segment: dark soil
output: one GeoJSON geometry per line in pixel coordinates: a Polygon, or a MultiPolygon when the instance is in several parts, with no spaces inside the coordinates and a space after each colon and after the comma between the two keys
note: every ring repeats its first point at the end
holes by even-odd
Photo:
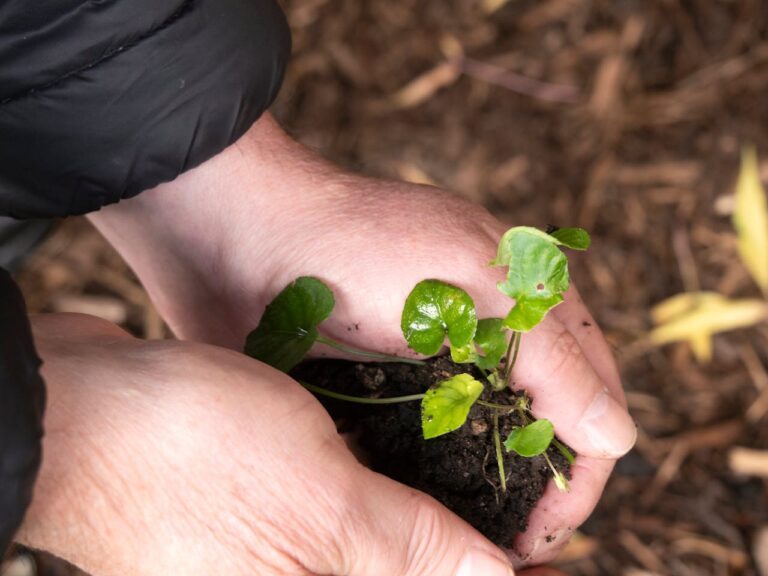
{"type": "MultiPolygon", "coordinates": [[[[431,495],[499,545],[511,546],[514,536],[526,528],[528,515],[539,499],[552,475],[543,457],[523,458],[513,454],[504,454],[504,465],[507,478],[507,492],[501,491],[492,430],[492,409],[475,404],[464,426],[455,432],[425,441],[421,432],[420,403],[416,401],[390,405],[365,405],[320,398],[322,402],[339,424],[340,431],[354,433],[367,456],[372,469],[431,495]]],[[[352,395],[382,398],[421,393],[442,380],[467,371],[467,366],[454,364],[448,357],[439,357],[422,366],[391,363],[361,363],[333,360],[319,360],[306,363],[295,370],[294,375],[300,379],[328,389],[352,395]]],[[[523,422],[516,413],[500,419],[502,439],[523,422]]],[[[509,404],[514,396],[508,392],[493,393],[488,386],[481,398],[500,404],[509,404]]],[[[568,473],[568,461],[552,447],[549,455],[556,467],[568,473]]]]}

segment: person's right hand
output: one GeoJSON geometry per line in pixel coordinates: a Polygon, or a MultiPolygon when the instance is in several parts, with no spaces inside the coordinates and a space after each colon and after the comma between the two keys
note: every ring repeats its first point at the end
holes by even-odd
{"type": "Polygon", "coordinates": [[[177,574],[286,576],[293,575],[404,576],[512,576],[504,553],[431,498],[370,471],[353,458],[321,404],[289,377],[238,353],[206,345],[174,341],[144,342],[101,320],[79,315],[46,315],[33,318],[33,327],[49,390],[43,466],[33,503],[19,535],[21,543],[53,552],[97,576],[177,574]]]}

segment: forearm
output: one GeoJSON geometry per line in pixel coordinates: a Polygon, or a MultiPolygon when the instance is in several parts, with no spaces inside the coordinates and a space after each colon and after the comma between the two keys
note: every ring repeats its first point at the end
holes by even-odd
{"type": "MultiPolygon", "coordinates": [[[[141,516],[137,500],[132,508],[125,507],[125,502],[135,498],[135,490],[129,485],[129,476],[135,473],[136,465],[127,466],[130,444],[120,430],[126,423],[137,420],[116,414],[116,406],[129,414],[133,406],[121,399],[126,393],[107,373],[103,373],[98,388],[88,384],[87,369],[88,353],[75,343],[76,333],[68,322],[56,322],[46,315],[32,318],[36,344],[44,363],[43,371],[48,387],[48,406],[45,418],[46,434],[43,443],[44,456],[32,502],[15,540],[31,548],[48,551],[96,574],[106,573],[105,568],[123,565],[117,573],[136,574],[126,560],[141,554],[137,534],[148,528],[135,522],[141,516]],[[125,520],[130,513],[134,526],[125,520]]],[[[98,334],[102,341],[121,336],[121,331],[115,329],[98,334]]]]}

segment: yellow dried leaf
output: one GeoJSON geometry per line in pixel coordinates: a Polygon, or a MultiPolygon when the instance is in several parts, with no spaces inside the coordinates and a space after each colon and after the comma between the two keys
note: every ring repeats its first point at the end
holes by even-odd
{"type": "Polygon", "coordinates": [[[691,349],[697,360],[701,363],[706,363],[711,362],[713,346],[711,334],[704,333],[691,337],[690,342],[691,349]]]}
{"type": "Polygon", "coordinates": [[[727,300],[723,296],[714,292],[684,292],[669,298],[654,306],[651,310],[651,316],[655,325],[666,323],[698,307],[706,306],[727,300]]]}
{"type": "Polygon", "coordinates": [[[750,273],[764,293],[768,295],[768,210],[765,193],[760,180],[757,157],[754,148],[745,148],[742,153],[742,162],[735,197],[733,220],[738,236],[738,246],[741,257],[750,273]]]}
{"type": "Polygon", "coordinates": [[[711,337],[716,333],[751,326],[768,318],[768,306],[763,300],[751,299],[730,300],[715,293],[702,292],[678,295],[658,305],[652,313],[654,318],[661,323],[648,336],[652,343],[659,345],[677,341],[686,341],[690,343],[695,355],[700,361],[705,362],[711,359],[712,348],[711,337]]]}

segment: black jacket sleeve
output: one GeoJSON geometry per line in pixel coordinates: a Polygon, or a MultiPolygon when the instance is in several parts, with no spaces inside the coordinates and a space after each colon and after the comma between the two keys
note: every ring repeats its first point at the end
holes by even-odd
{"type": "Polygon", "coordinates": [[[169,180],[210,158],[240,137],[272,102],[281,83],[290,48],[290,34],[284,17],[274,0],[115,0],[108,2],[85,0],[3,0],[0,4],[0,214],[23,218],[83,214],[169,180]]]}
{"type": "Polygon", "coordinates": [[[0,558],[21,521],[31,498],[33,485],[41,460],[42,419],[45,399],[44,385],[39,373],[40,362],[35,351],[22,297],[18,289],[6,271],[0,268],[0,357],[0,558]]]}
{"type": "MultiPolygon", "coordinates": [[[[240,137],[275,99],[291,49],[287,22],[274,0],[0,0],[0,214],[17,218],[42,218],[87,213],[168,180],[214,156],[240,137]]],[[[39,463],[44,390],[21,296],[6,272],[0,272],[0,554],[19,523],[28,504],[39,463]]]]}

